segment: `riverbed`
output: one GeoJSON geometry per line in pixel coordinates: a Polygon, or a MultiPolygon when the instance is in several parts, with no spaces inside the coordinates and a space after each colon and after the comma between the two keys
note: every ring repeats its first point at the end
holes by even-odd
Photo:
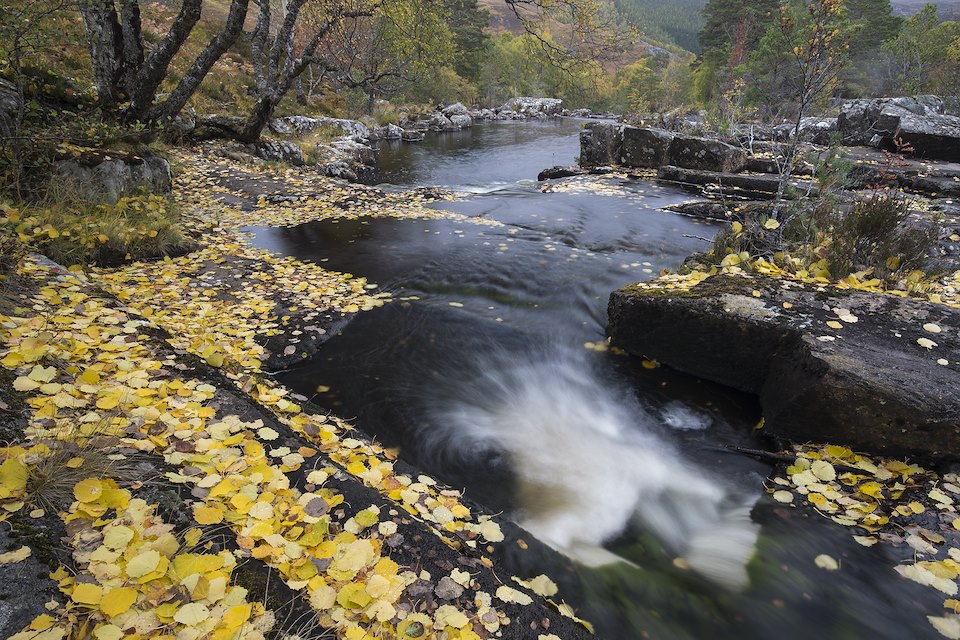
{"type": "Polygon", "coordinates": [[[923,618],[943,609],[935,593],[895,576],[891,565],[909,556],[908,550],[858,546],[843,526],[772,502],[763,486],[771,468],[734,452],[735,447],[762,448],[756,399],[611,350],[605,340],[606,300],[613,289],[676,267],[717,232],[717,225],[663,210],[692,196],[676,187],[612,176],[579,178],[540,185],[534,177],[544,167],[576,161],[580,120],[482,123],[467,131],[430,136],[423,144],[386,145],[379,153],[380,180],[391,188],[438,186],[462,195],[432,206],[468,215],[475,221],[371,219],[318,221],[291,228],[252,228],[256,245],[370,279],[394,296],[394,302],[354,318],[309,361],[278,376],[281,382],[355,424],[415,464],[493,510],[502,511],[538,537],[582,563],[575,606],[603,638],[916,638],[932,635],[923,618]],[[813,564],[824,553],[840,559],[843,570],[829,573],[813,564]]]}

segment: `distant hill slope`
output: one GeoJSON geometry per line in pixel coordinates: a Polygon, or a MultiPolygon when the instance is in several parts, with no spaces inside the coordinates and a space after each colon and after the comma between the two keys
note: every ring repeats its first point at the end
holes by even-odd
{"type": "MultiPolygon", "coordinates": [[[[673,46],[695,52],[699,52],[698,35],[703,23],[701,11],[707,0],[605,0],[621,17],[624,22],[638,29],[645,41],[642,46],[649,49],[661,46],[669,48],[673,46]]],[[[490,28],[494,33],[509,32],[517,34],[522,33],[522,27],[506,0],[478,0],[478,5],[490,12],[490,28]]]]}
{"type": "Polygon", "coordinates": [[[960,0],[890,0],[896,15],[912,16],[921,10],[925,4],[929,3],[938,5],[938,14],[941,20],[960,20],[960,0]]]}
{"type": "Polygon", "coordinates": [[[653,40],[674,44],[682,48],[695,53],[700,51],[698,35],[703,25],[702,10],[707,0],[612,0],[618,11],[647,37],[653,40]]]}

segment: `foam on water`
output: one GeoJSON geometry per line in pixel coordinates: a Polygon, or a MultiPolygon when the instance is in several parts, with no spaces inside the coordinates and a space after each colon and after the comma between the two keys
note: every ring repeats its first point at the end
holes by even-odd
{"type": "Polygon", "coordinates": [[[517,364],[518,354],[491,358],[459,396],[435,408],[437,428],[427,431],[425,445],[436,455],[450,458],[486,455],[492,450],[506,453],[516,477],[519,511],[514,516],[520,524],[540,539],[588,565],[604,564],[618,559],[601,547],[633,525],[653,531],[669,549],[685,558],[695,570],[718,583],[737,589],[747,583],[745,566],[753,550],[759,528],[748,519],[752,500],[687,460],[659,432],[657,420],[630,395],[601,380],[578,350],[535,357],[517,364]]]}

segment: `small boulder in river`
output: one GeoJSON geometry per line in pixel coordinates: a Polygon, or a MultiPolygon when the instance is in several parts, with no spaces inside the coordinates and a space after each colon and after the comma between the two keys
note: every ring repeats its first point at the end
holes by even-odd
{"type": "Polygon", "coordinates": [[[956,459],[960,454],[960,310],[945,305],[877,293],[815,286],[769,278],[719,274],[691,287],[670,289],[661,283],[638,283],[613,292],[609,303],[610,333],[613,343],[635,355],[654,359],[682,371],[760,396],[768,433],[797,442],[832,442],[868,451],[899,455],[914,454],[937,459],[956,459]]]}

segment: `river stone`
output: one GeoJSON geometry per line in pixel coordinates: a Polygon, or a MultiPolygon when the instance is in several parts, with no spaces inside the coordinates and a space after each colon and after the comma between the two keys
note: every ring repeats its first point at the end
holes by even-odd
{"type": "Polygon", "coordinates": [[[624,126],[618,123],[599,122],[595,123],[588,123],[580,133],[580,145],[581,149],[580,162],[581,166],[589,166],[618,164],[621,156],[624,126]]]}
{"type": "Polygon", "coordinates": [[[432,116],[429,122],[429,129],[435,131],[448,131],[458,129],[449,118],[440,112],[436,112],[432,116]]]}
{"type": "Polygon", "coordinates": [[[913,454],[935,459],[954,459],[960,456],[960,394],[956,393],[960,370],[960,310],[928,302],[889,295],[816,287],[768,278],[720,275],[709,278],[689,291],[644,288],[635,284],[612,293],[609,305],[609,332],[614,343],[635,355],[655,359],[676,369],[760,396],[767,432],[794,442],[833,442],[872,452],[896,455],[913,454]],[[843,329],[829,328],[827,321],[841,322],[843,329]]]}
{"type": "Polygon", "coordinates": [[[442,113],[446,116],[450,118],[456,115],[469,115],[469,111],[466,106],[459,102],[452,104],[447,106],[442,109],[442,113]]]}
{"type": "Polygon", "coordinates": [[[715,139],[687,136],[675,136],[670,143],[669,152],[670,164],[683,168],[722,172],[734,172],[740,170],[745,165],[747,158],[745,150],[715,139]]]}
{"type": "Polygon", "coordinates": [[[469,115],[465,114],[455,114],[449,117],[451,122],[455,127],[459,129],[463,129],[472,127],[472,119],[469,115]]]}
{"type": "Polygon", "coordinates": [[[669,150],[675,134],[662,129],[628,127],[623,128],[623,139],[621,153],[621,163],[625,166],[647,168],[658,168],[669,163],[669,150]]]}

